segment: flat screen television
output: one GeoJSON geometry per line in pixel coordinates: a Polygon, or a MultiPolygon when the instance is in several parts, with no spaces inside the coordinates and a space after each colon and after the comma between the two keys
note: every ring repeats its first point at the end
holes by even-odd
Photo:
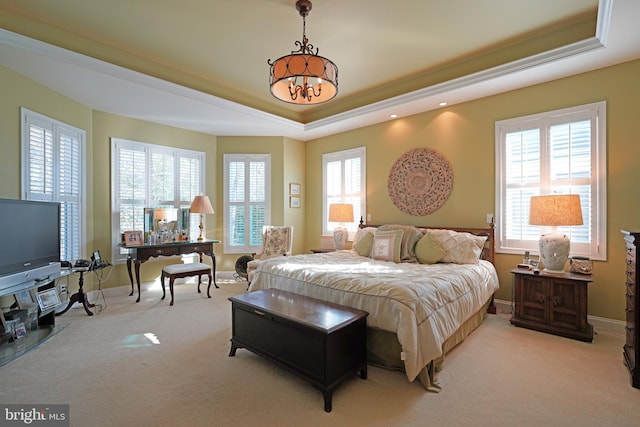
{"type": "Polygon", "coordinates": [[[7,199],[0,199],[0,219],[3,223],[0,247],[0,292],[18,284],[32,280],[41,280],[51,274],[60,271],[60,203],[7,199]]]}

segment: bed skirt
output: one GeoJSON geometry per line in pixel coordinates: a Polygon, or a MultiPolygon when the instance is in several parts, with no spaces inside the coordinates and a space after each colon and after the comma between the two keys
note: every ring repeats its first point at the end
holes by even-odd
{"type": "MultiPolygon", "coordinates": [[[[404,372],[404,363],[399,356],[402,350],[395,333],[378,329],[367,328],[367,360],[369,364],[386,369],[400,371],[404,372]]],[[[460,343],[483,322],[487,315],[487,309],[490,303],[488,301],[483,307],[462,324],[460,328],[450,337],[444,342],[442,347],[443,355],[432,361],[425,367],[420,372],[417,378],[428,391],[437,392],[441,391],[441,387],[437,381],[436,375],[444,366],[445,357],[448,352],[460,343]]]]}

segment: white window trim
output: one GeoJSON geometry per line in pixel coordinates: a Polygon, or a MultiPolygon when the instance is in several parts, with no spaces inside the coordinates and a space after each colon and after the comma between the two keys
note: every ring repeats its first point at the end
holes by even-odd
{"type": "Polygon", "coordinates": [[[22,198],[26,200],[34,200],[54,202],[69,201],[77,202],[79,207],[78,257],[86,257],[86,167],[86,131],[48,117],[25,108],[20,107],[21,121],[21,165],[22,169],[21,180],[21,188],[22,198]],[[54,166],[59,165],[59,149],[57,142],[59,133],[73,134],[78,137],[80,162],[79,169],[79,197],[70,199],[59,196],[58,174],[54,173],[54,194],[50,195],[31,193],[29,189],[30,165],[29,159],[30,141],[30,136],[28,123],[37,123],[44,128],[49,128],[54,134],[54,166]]]}
{"type": "MultiPolygon", "coordinates": [[[[229,235],[229,217],[228,213],[230,204],[229,199],[229,190],[228,175],[230,162],[243,162],[247,163],[256,161],[265,163],[265,200],[264,204],[265,208],[265,225],[271,225],[271,154],[223,154],[223,181],[224,193],[223,210],[224,208],[223,223],[224,231],[223,233],[224,239],[223,251],[228,254],[251,253],[257,253],[261,251],[263,245],[230,246],[231,239],[229,235]]],[[[249,208],[250,202],[245,200],[245,207],[249,208]]],[[[250,181],[246,180],[246,186],[250,181]]],[[[250,212],[247,208],[246,213],[250,212]]],[[[246,192],[247,196],[250,193],[246,192]]]]}
{"type": "MultiPolygon", "coordinates": [[[[127,250],[117,246],[121,241],[120,224],[119,171],[118,172],[120,150],[127,148],[144,152],[146,157],[146,167],[145,176],[151,176],[151,163],[150,158],[153,153],[160,153],[172,155],[176,164],[174,171],[174,200],[151,200],[151,181],[147,179],[145,183],[145,194],[144,207],[154,207],[159,203],[163,205],[172,205],[177,208],[187,203],[191,204],[191,200],[179,200],[179,172],[178,159],[189,157],[199,160],[201,170],[198,194],[206,194],[205,184],[206,180],[206,154],[202,152],[141,142],[118,138],[111,138],[111,192],[112,208],[111,219],[112,227],[111,232],[113,245],[112,258],[116,264],[125,262],[127,258],[127,250]]],[[[203,215],[203,225],[206,225],[206,215],[203,215]]]]}
{"type": "Polygon", "coordinates": [[[534,128],[547,128],[552,125],[569,121],[572,116],[582,119],[588,115],[592,120],[592,149],[591,154],[592,176],[592,203],[594,207],[592,214],[593,218],[591,231],[592,237],[591,243],[579,245],[572,244],[571,255],[588,257],[594,260],[607,260],[607,255],[606,210],[607,212],[606,175],[606,101],[589,104],[546,112],[523,117],[497,121],[495,126],[496,176],[496,253],[522,254],[527,249],[533,254],[539,255],[539,240],[515,241],[506,240],[503,221],[505,184],[502,178],[504,174],[504,148],[503,144],[504,136],[509,132],[534,128]]]}
{"type": "MultiPolygon", "coordinates": [[[[322,161],[323,185],[322,204],[322,235],[333,235],[334,230],[329,228],[328,214],[329,208],[327,200],[328,199],[327,178],[327,164],[331,162],[341,161],[343,165],[345,160],[360,157],[361,163],[360,189],[361,187],[360,197],[362,210],[361,215],[365,223],[367,218],[366,207],[366,147],[359,147],[357,148],[323,154],[322,161]]],[[[349,239],[352,240],[354,236],[353,230],[349,230],[349,239]]],[[[360,218],[358,217],[353,219],[355,224],[359,224],[360,218]]],[[[342,193],[344,197],[344,184],[343,182],[342,193]]]]}

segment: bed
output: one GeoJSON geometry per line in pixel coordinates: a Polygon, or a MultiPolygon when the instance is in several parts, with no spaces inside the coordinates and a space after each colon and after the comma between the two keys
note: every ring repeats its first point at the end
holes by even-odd
{"type": "Polygon", "coordinates": [[[445,354],[477,328],[493,305],[493,295],[500,285],[494,265],[494,241],[493,228],[421,227],[394,224],[378,225],[361,224],[351,249],[325,253],[305,254],[273,258],[262,262],[255,272],[249,291],[270,288],[276,288],[367,311],[368,346],[368,363],[386,368],[404,371],[409,381],[419,380],[427,390],[439,392],[440,386],[436,380],[436,372],[443,368],[445,354]]]}

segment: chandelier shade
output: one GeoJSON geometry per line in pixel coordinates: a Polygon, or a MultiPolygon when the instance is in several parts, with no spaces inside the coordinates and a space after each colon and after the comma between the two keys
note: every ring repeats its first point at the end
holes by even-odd
{"type": "Polygon", "coordinates": [[[306,35],[306,17],[313,6],[309,0],[297,0],[296,7],[303,19],[303,40],[295,42],[299,49],[279,58],[273,62],[267,61],[270,66],[270,91],[274,97],[288,103],[304,105],[318,104],[331,100],[338,94],[338,68],[331,60],[318,55],[318,49],[314,52],[314,46],[309,44],[306,35]]]}

